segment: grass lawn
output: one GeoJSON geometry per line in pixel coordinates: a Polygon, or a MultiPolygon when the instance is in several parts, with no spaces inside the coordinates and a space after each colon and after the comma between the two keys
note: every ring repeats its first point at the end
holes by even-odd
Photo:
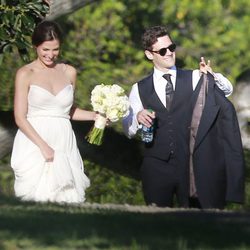
{"type": "Polygon", "coordinates": [[[0,250],[16,250],[20,249],[31,250],[50,250],[93,249],[135,250],[139,249],[148,250],[178,250],[193,249],[191,250],[220,249],[230,250],[239,249],[241,250],[250,249],[250,213],[245,212],[184,210],[165,209],[155,212],[146,207],[142,207],[142,210],[135,209],[131,211],[126,208],[122,209],[116,206],[110,207],[92,204],[87,204],[80,206],[66,206],[51,204],[46,204],[24,203],[12,198],[7,198],[2,196],[0,199],[0,250]]]}
{"type": "Polygon", "coordinates": [[[0,220],[0,250],[100,250],[196,250],[250,250],[250,150],[246,154],[246,201],[243,206],[237,205],[228,206],[226,211],[206,210],[160,209],[127,205],[116,205],[88,203],[81,206],[71,206],[51,204],[42,204],[27,202],[21,202],[13,197],[13,175],[7,167],[0,169],[0,220]]]}

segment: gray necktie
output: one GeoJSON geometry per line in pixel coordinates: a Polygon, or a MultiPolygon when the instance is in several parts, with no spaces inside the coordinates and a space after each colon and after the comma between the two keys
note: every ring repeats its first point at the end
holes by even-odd
{"type": "Polygon", "coordinates": [[[174,91],[173,89],[173,85],[171,79],[170,74],[164,74],[163,77],[167,80],[166,89],[165,88],[166,94],[166,107],[169,111],[170,109],[173,98],[174,91]]]}

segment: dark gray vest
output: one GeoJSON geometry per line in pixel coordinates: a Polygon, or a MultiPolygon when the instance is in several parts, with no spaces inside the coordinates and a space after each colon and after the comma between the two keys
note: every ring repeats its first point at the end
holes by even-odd
{"type": "Polygon", "coordinates": [[[153,73],[139,82],[138,83],[138,87],[140,98],[145,109],[149,109],[150,108],[155,111],[156,115],[155,124],[154,138],[153,142],[149,144],[145,144],[145,149],[144,156],[149,156],[158,158],[164,160],[168,160],[171,155],[178,158],[183,156],[183,153],[187,155],[188,154],[189,130],[191,120],[192,112],[191,98],[193,93],[192,86],[192,70],[185,70],[177,69],[177,76],[175,90],[171,108],[169,112],[161,102],[155,91],[153,83],[153,73]]]}

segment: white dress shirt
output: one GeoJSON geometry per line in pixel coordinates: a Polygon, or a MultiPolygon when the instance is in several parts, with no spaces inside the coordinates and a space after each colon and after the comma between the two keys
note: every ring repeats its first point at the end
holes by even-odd
{"type": "MultiPolygon", "coordinates": [[[[137,113],[143,109],[144,109],[142,103],[140,99],[138,88],[138,84],[136,82],[132,87],[129,97],[130,105],[130,112],[128,116],[123,119],[123,128],[125,133],[129,138],[133,137],[141,126],[139,124],[137,120],[137,113]]],[[[153,80],[154,88],[159,98],[165,107],[166,105],[166,100],[165,89],[167,81],[166,79],[162,77],[165,73],[162,72],[155,68],[154,67],[153,80]]],[[[233,92],[233,87],[230,81],[221,74],[219,73],[214,73],[215,82],[220,89],[224,92],[227,97],[233,92]]],[[[198,69],[193,71],[192,76],[192,82],[193,90],[195,90],[200,78],[200,73],[198,69]]],[[[174,66],[167,72],[171,75],[171,79],[173,84],[173,88],[175,89],[176,81],[176,67],[174,66]]]]}

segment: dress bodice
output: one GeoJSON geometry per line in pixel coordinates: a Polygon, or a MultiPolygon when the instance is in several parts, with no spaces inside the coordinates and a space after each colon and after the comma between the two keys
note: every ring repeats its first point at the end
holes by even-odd
{"type": "Polygon", "coordinates": [[[33,83],[30,87],[28,95],[28,112],[27,117],[42,117],[40,116],[58,117],[69,118],[69,114],[71,107],[73,103],[73,88],[72,84],[68,84],[55,95],[50,92],[44,88],[34,84],[33,83]]]}

